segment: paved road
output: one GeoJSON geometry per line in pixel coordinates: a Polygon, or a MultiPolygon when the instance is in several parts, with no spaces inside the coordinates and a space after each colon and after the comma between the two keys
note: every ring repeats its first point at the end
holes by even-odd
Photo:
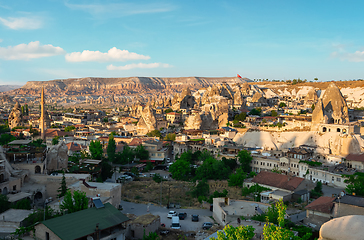
{"type": "Polygon", "coordinates": [[[151,204],[149,207],[149,212],[147,210],[147,204],[130,203],[132,202],[120,201],[123,208],[122,213],[130,213],[134,214],[138,216],[143,215],[148,213],[161,216],[161,223],[164,223],[168,228],[171,224],[171,219],[167,219],[167,215],[170,210],[178,212],[186,212],[188,217],[184,220],[180,220],[181,230],[186,231],[197,231],[202,230],[202,226],[203,222],[213,222],[213,220],[209,217],[212,216],[212,212],[206,209],[168,209],[165,207],[159,207],[161,206],[151,204]],[[195,214],[199,215],[199,222],[191,222],[191,214],[195,214]]]}
{"type": "Polygon", "coordinates": [[[330,196],[331,198],[332,194],[337,194],[337,195],[345,189],[341,188],[335,188],[330,186],[324,185],[323,184],[322,189],[325,197],[326,196],[330,196]]]}

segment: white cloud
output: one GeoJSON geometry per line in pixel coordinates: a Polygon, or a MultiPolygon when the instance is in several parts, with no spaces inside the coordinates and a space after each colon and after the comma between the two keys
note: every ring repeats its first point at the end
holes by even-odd
{"type": "Polygon", "coordinates": [[[350,62],[364,62],[364,51],[357,51],[353,53],[343,52],[333,52],[331,55],[332,57],[339,58],[342,60],[346,60],[350,62]]]}
{"type": "Polygon", "coordinates": [[[17,30],[20,29],[38,29],[42,27],[43,23],[39,17],[22,17],[16,18],[10,17],[6,19],[0,17],[0,23],[11,29],[17,30]]]}
{"type": "Polygon", "coordinates": [[[28,44],[21,44],[14,46],[10,46],[6,48],[4,47],[0,47],[0,58],[8,60],[27,60],[35,58],[39,58],[52,56],[65,54],[65,51],[60,47],[53,47],[55,46],[49,44],[47,45],[40,45],[39,41],[34,41],[36,42],[31,42],[28,44]]]}
{"type": "Polygon", "coordinates": [[[105,53],[98,51],[93,51],[85,50],[81,53],[82,52],[75,52],[68,54],[66,54],[65,59],[70,62],[84,62],[89,61],[87,62],[94,61],[101,62],[114,61],[118,61],[139,60],[147,60],[151,57],[127,51],[129,50],[121,50],[114,47],[109,50],[109,51],[105,53]]]}
{"type": "Polygon", "coordinates": [[[153,13],[168,12],[174,10],[175,6],[171,4],[167,3],[143,3],[145,4],[137,3],[121,3],[99,4],[73,4],[66,2],[65,5],[69,8],[73,10],[79,10],[84,11],[89,13],[95,17],[107,17],[105,18],[120,17],[141,14],[153,13]]]}
{"type": "Polygon", "coordinates": [[[3,40],[4,39],[0,39],[0,44],[3,40]]]}
{"type": "Polygon", "coordinates": [[[116,66],[112,65],[112,64],[107,66],[107,69],[110,70],[128,70],[136,68],[146,69],[157,68],[167,68],[171,67],[171,65],[163,63],[132,63],[134,64],[129,64],[122,66],[116,66]]]}

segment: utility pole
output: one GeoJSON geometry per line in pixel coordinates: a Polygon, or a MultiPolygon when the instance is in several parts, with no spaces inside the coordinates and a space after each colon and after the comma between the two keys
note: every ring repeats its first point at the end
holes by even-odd
{"type": "Polygon", "coordinates": [[[163,182],[161,179],[160,188],[160,207],[162,204],[162,182],[163,182]]]}

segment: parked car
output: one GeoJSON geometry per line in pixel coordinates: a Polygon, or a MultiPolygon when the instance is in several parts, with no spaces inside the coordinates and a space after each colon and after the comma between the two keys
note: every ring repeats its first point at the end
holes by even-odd
{"type": "Polygon", "coordinates": [[[165,160],[169,163],[170,162],[170,158],[168,158],[165,160]]]}
{"type": "Polygon", "coordinates": [[[117,178],[120,180],[131,181],[134,179],[130,176],[126,175],[122,175],[117,178]]]}
{"type": "Polygon", "coordinates": [[[147,177],[147,175],[141,173],[140,172],[139,177],[147,177]]]}
{"type": "Polygon", "coordinates": [[[183,220],[187,217],[187,213],[182,213],[182,212],[178,214],[178,216],[180,220],[183,220]]]}
{"type": "Polygon", "coordinates": [[[172,221],[171,228],[174,229],[180,229],[181,227],[179,220],[180,219],[176,216],[174,216],[172,217],[172,221]]]}
{"type": "Polygon", "coordinates": [[[213,225],[213,223],[209,222],[205,222],[204,224],[203,222],[202,228],[206,230],[211,228],[213,225]]]}
{"type": "Polygon", "coordinates": [[[167,214],[167,218],[172,218],[173,216],[177,216],[177,213],[174,211],[169,211],[168,216],[167,214]]]}
{"type": "Polygon", "coordinates": [[[198,222],[199,220],[199,215],[192,215],[192,221],[194,222],[198,222]]]}

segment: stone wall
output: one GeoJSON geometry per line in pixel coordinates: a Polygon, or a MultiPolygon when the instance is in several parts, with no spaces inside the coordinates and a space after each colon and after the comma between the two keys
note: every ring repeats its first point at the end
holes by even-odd
{"type": "Polygon", "coordinates": [[[41,223],[35,226],[35,235],[36,239],[42,240],[46,240],[46,234],[48,231],[49,235],[49,239],[52,240],[61,240],[61,238],[60,238],[56,235],[48,228],[43,224],[41,223]]]}

